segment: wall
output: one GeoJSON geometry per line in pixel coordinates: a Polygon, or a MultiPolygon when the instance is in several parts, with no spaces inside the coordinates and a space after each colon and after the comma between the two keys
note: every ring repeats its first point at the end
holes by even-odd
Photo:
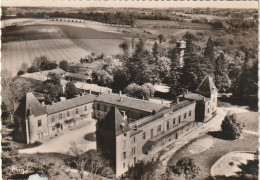
{"type": "Polygon", "coordinates": [[[48,136],[48,131],[47,118],[47,114],[43,114],[45,115],[38,116],[36,117],[32,115],[28,117],[29,131],[29,143],[33,143],[42,138],[48,136]],[[38,127],[38,120],[41,120],[41,126],[38,127]]]}
{"type": "Polygon", "coordinates": [[[110,110],[111,106],[115,106],[121,111],[125,111],[127,118],[128,124],[130,121],[134,121],[138,119],[142,118],[151,114],[151,113],[138,110],[126,107],[115,105],[103,102],[97,101],[95,101],[94,104],[94,117],[97,119],[101,118],[103,119],[106,115],[109,110],[110,110]],[[98,111],[98,103],[100,107],[98,111]]]}
{"type": "Polygon", "coordinates": [[[93,111],[93,103],[89,103],[81,106],[75,107],[71,109],[65,110],[57,113],[51,114],[48,115],[48,126],[49,134],[55,134],[60,131],[71,127],[72,126],[85,122],[85,120],[90,119],[92,115],[91,114],[93,111]],[[72,119],[74,118],[76,120],[75,123],[67,124],[63,121],[72,119]],[[62,124],[62,130],[61,128],[57,129],[54,125],[58,123],[62,124]],[[79,116],[83,114],[87,114],[85,118],[81,118],[81,116],[79,116]],[[67,115],[68,110],[70,112],[70,116],[68,118],[67,115]],[[59,115],[62,114],[62,119],[59,119],[59,115]],[[52,123],[52,119],[54,116],[55,121],[53,122],[52,123]],[[87,111],[84,110],[85,106],[87,106],[87,111]],[[76,114],[76,109],[78,109],[78,114],[76,114]]]}
{"type": "Polygon", "coordinates": [[[26,143],[27,143],[26,132],[26,128],[25,119],[18,116],[14,115],[14,139],[18,141],[20,141],[26,143]]]}

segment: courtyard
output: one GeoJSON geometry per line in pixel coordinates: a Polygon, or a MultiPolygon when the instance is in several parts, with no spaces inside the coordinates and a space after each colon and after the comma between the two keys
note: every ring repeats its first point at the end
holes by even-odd
{"type": "Polygon", "coordinates": [[[39,152],[42,153],[48,153],[52,152],[63,153],[67,153],[72,144],[72,142],[78,144],[85,151],[87,151],[91,149],[96,149],[96,143],[92,141],[88,141],[84,139],[84,136],[88,133],[95,132],[96,128],[95,125],[97,120],[91,119],[85,123],[70,129],[65,130],[61,132],[56,136],[48,137],[50,138],[44,139],[44,140],[41,145],[36,147],[24,149],[20,149],[18,153],[23,153],[30,154],[39,152]]]}

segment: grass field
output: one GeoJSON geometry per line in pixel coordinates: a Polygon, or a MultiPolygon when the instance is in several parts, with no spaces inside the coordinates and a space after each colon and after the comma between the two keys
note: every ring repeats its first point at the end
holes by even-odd
{"type": "Polygon", "coordinates": [[[46,39],[42,40],[20,41],[2,43],[2,52],[1,56],[2,70],[6,70],[11,71],[12,75],[16,74],[19,69],[23,63],[31,64],[34,59],[41,56],[47,56],[50,60],[54,60],[58,62],[64,59],[68,60],[70,62],[79,62],[79,59],[86,56],[86,55],[90,54],[89,51],[83,49],[76,45],[75,43],[68,39],[46,39]]]}
{"type": "Polygon", "coordinates": [[[251,131],[258,132],[258,116],[259,118],[258,112],[247,112],[245,113],[240,113],[236,114],[239,119],[241,119],[241,121],[245,123],[245,129],[251,131]]]}
{"type": "MultiPolygon", "coordinates": [[[[157,39],[157,36],[162,33],[166,36],[173,35],[180,37],[187,32],[187,29],[178,29],[160,28],[156,29],[150,28],[137,28],[115,27],[92,21],[71,22],[59,21],[42,20],[40,21],[31,21],[36,23],[34,24],[20,25],[14,30],[4,33],[2,37],[2,70],[6,69],[15,75],[23,63],[27,63],[29,67],[32,61],[37,57],[42,56],[42,55],[47,57],[51,60],[58,62],[64,59],[68,60],[70,62],[78,63],[80,59],[94,51],[97,55],[103,53],[110,56],[122,53],[118,46],[119,44],[127,39],[130,43],[132,38],[135,38],[135,44],[140,37],[148,39],[146,42],[147,49],[151,50],[154,42],[150,43],[152,39],[157,39]]],[[[167,43],[162,46],[168,46],[167,43]]]]}
{"type": "Polygon", "coordinates": [[[216,138],[209,135],[205,135],[199,139],[206,138],[212,138],[213,142],[213,145],[209,149],[198,154],[193,154],[188,150],[190,145],[192,144],[192,142],[188,144],[176,152],[171,158],[168,162],[168,166],[170,166],[174,165],[177,161],[183,157],[189,157],[194,160],[194,162],[200,165],[201,169],[202,170],[200,175],[199,175],[194,179],[198,180],[205,179],[209,177],[210,175],[210,171],[213,164],[221,157],[229,152],[234,151],[257,151],[258,147],[258,137],[254,135],[243,133],[243,135],[241,139],[234,141],[230,141],[216,138]]]}
{"type": "Polygon", "coordinates": [[[136,20],[135,24],[138,26],[148,27],[159,26],[180,26],[197,27],[204,27],[211,28],[211,26],[207,24],[201,23],[182,22],[173,21],[165,20],[136,20]]]}

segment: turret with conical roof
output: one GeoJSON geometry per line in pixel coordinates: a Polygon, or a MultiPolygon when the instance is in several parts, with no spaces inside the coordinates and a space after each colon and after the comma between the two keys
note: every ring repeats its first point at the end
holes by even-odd
{"type": "Polygon", "coordinates": [[[196,92],[203,96],[210,98],[212,94],[216,93],[217,91],[217,89],[211,77],[210,76],[206,76],[201,83],[197,89],[196,92]]]}

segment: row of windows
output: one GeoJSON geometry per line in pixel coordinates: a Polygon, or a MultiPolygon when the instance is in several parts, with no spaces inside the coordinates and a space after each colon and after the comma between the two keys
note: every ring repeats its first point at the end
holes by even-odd
{"type": "MultiPolygon", "coordinates": [[[[161,132],[162,131],[162,127],[160,124],[157,128],[157,134],[161,132]]],[[[170,128],[170,123],[171,122],[167,121],[167,130],[171,129],[170,128]]],[[[150,138],[152,139],[154,135],[153,133],[153,129],[151,129],[150,138]]],[[[146,135],[145,131],[142,135],[142,137],[145,141],[146,137],[146,135]]],[[[187,118],[187,114],[186,112],[183,116],[184,120],[185,119],[187,118]]],[[[176,118],[173,118],[173,124],[176,124],[176,118]]],[[[181,123],[181,116],[179,116],[178,119],[179,123],[181,123]]],[[[135,143],[135,137],[133,137],[133,143],[135,143]]],[[[189,111],[189,115],[190,117],[192,113],[190,112],[192,111],[189,111]]]]}
{"type": "MultiPolygon", "coordinates": [[[[60,121],[63,117],[62,113],[60,113],[59,115],[59,119],[60,121]]],[[[75,110],[75,114],[79,114],[79,111],[77,107],[75,110]]],[[[70,117],[70,113],[71,115],[70,111],[67,111],[67,117],[70,117]]],[[[55,116],[52,116],[52,122],[55,122],[55,116]]],[[[84,111],[87,111],[88,110],[86,105],[85,107],[84,105],[84,111]]]]}

